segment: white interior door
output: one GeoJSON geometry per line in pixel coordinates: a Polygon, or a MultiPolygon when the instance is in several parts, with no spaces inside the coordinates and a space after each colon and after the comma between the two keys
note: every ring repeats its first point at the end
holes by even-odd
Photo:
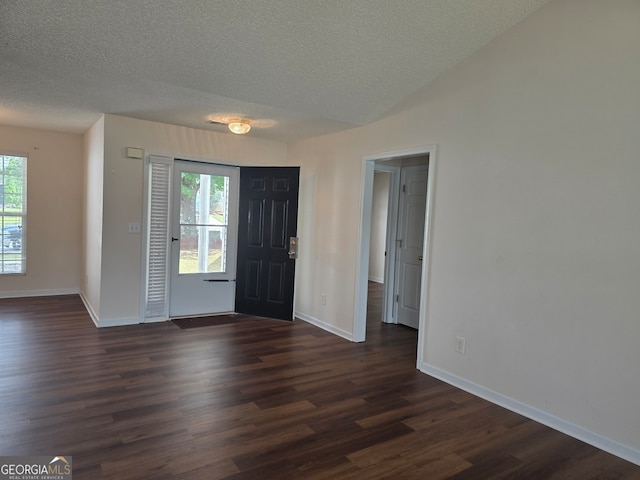
{"type": "Polygon", "coordinates": [[[396,284],[397,316],[397,322],[417,329],[419,325],[419,314],[421,290],[421,280],[426,204],[428,166],[421,166],[402,167],[401,180],[403,191],[401,195],[399,213],[399,226],[397,242],[396,284]]]}
{"type": "Polygon", "coordinates": [[[199,315],[234,311],[238,220],[238,168],[177,160],[174,165],[172,205],[170,297],[169,307],[170,317],[199,315]]]}

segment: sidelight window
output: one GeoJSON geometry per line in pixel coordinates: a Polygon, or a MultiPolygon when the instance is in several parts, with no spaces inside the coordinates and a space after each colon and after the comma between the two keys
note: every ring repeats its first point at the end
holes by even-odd
{"type": "Polygon", "coordinates": [[[26,187],[27,177],[26,173],[27,157],[15,155],[0,154],[0,274],[24,274],[26,270],[26,187]]]}

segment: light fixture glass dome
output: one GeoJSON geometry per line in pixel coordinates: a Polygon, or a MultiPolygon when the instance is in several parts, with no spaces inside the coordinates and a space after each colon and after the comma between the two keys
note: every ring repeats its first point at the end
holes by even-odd
{"type": "Polygon", "coordinates": [[[251,128],[250,124],[248,122],[244,121],[234,121],[230,123],[229,122],[228,127],[231,132],[235,134],[245,134],[249,132],[251,128]]]}

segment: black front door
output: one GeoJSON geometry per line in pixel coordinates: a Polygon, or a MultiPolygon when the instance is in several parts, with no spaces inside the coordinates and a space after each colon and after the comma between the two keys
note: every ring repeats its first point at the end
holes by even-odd
{"type": "Polygon", "coordinates": [[[293,302],[295,271],[295,259],[289,258],[290,239],[297,236],[297,223],[299,172],[299,167],[240,167],[239,229],[238,234],[238,256],[236,282],[236,312],[253,315],[293,321],[293,302]]]}

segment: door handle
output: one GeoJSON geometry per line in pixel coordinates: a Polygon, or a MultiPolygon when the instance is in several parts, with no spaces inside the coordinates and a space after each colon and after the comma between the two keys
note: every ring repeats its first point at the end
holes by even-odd
{"type": "Polygon", "coordinates": [[[418,260],[421,261],[423,260],[423,256],[421,254],[419,257],[418,255],[418,260]]]}
{"type": "Polygon", "coordinates": [[[174,242],[179,240],[179,238],[173,237],[171,237],[171,241],[174,242]]]}

